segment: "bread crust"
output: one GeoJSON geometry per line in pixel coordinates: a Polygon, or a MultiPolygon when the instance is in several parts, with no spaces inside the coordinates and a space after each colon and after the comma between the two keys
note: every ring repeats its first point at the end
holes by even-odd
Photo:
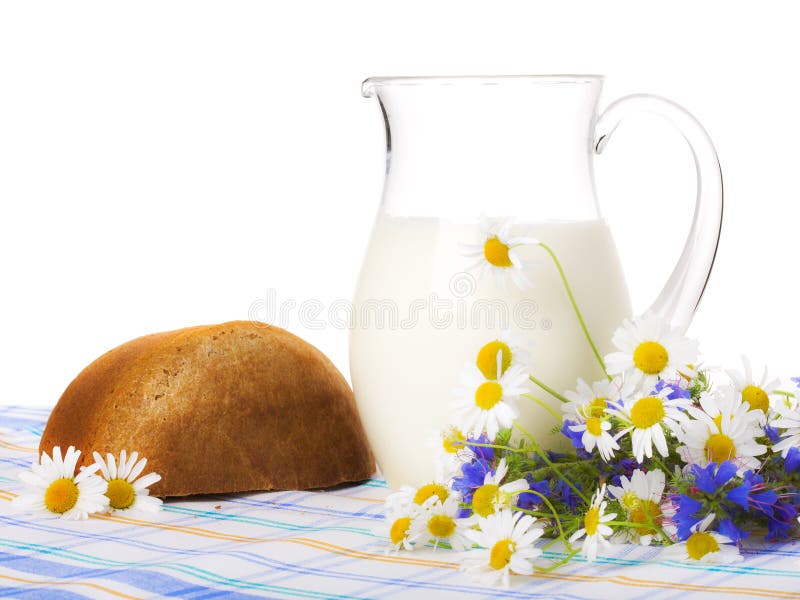
{"type": "Polygon", "coordinates": [[[83,451],[80,464],[90,464],[93,451],[118,455],[121,450],[136,451],[149,460],[146,470],[160,473],[163,479],[151,487],[151,494],[163,497],[262,490],[320,488],[367,479],[375,472],[374,460],[354,402],[352,390],[337,369],[319,350],[283,329],[261,323],[235,321],[217,325],[201,326],[143,336],[110,350],[85,368],[65,390],[49,419],[40,443],[40,451],[50,452],[54,446],[74,446],[83,451]]]}

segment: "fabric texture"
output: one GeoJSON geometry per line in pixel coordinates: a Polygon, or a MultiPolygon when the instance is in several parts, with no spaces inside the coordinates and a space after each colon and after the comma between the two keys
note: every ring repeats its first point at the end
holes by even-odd
{"type": "MultiPolygon", "coordinates": [[[[511,589],[486,589],[458,570],[450,551],[425,549],[409,553],[387,554],[380,533],[383,501],[389,491],[385,482],[377,478],[360,485],[315,492],[294,491],[197,497],[167,502],[153,521],[103,515],[81,522],[31,518],[11,512],[10,501],[22,488],[15,475],[34,461],[48,410],[7,407],[0,408],[0,597],[23,598],[305,598],[373,599],[396,598],[512,598],[597,599],[645,598],[800,598],[800,542],[787,542],[744,547],[745,562],[732,565],[705,565],[657,560],[659,549],[625,545],[615,546],[613,552],[590,565],[579,559],[553,572],[513,578],[511,589]]],[[[557,559],[562,555],[551,547],[544,555],[557,559]]]]}

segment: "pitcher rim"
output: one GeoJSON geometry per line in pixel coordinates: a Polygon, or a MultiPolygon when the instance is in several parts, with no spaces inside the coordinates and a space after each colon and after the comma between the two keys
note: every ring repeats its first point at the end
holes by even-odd
{"type": "Polygon", "coordinates": [[[595,74],[508,74],[504,75],[471,75],[395,76],[375,76],[365,79],[362,83],[362,94],[366,97],[370,97],[374,88],[390,85],[414,85],[429,84],[454,85],[458,83],[466,83],[488,85],[496,85],[500,82],[528,82],[540,84],[585,84],[601,82],[605,79],[605,75],[595,74]]]}

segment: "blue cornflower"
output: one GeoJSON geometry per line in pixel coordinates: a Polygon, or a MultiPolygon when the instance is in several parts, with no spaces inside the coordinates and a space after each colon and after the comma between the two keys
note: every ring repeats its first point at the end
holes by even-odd
{"type": "Polygon", "coordinates": [[[657,393],[662,391],[663,389],[667,388],[671,390],[667,398],[672,400],[679,399],[689,399],[691,395],[690,391],[681,386],[681,380],[679,379],[674,381],[660,380],[656,383],[655,390],[657,393]]]}
{"type": "Polygon", "coordinates": [[[611,485],[619,487],[622,485],[620,478],[621,476],[625,476],[630,479],[632,477],[633,471],[640,467],[634,458],[623,458],[618,460],[607,463],[603,463],[609,468],[605,473],[611,485]]]}
{"type": "Polygon", "coordinates": [[[694,498],[682,494],[672,498],[673,502],[678,507],[673,517],[673,521],[677,529],[677,534],[680,540],[685,540],[693,533],[692,528],[704,518],[709,511],[703,502],[694,498]]]}
{"type": "Polygon", "coordinates": [[[736,526],[729,517],[720,521],[718,528],[719,533],[730,538],[733,542],[737,542],[749,535],[750,533],[736,526]]]}
{"type": "MultiPolygon", "coordinates": [[[[562,434],[569,438],[573,446],[576,450],[576,456],[581,459],[590,457],[592,455],[586,452],[582,440],[583,432],[579,431],[577,432],[570,430],[570,427],[579,424],[574,421],[565,420],[562,426],[561,431],[562,434]]],[[[564,456],[552,454],[549,459],[552,461],[557,460],[552,456],[564,456]]]]}
{"type": "Polygon", "coordinates": [[[698,465],[691,465],[691,471],[695,478],[695,483],[697,487],[706,494],[713,495],[718,489],[726,484],[735,476],[738,469],[736,465],[731,461],[723,461],[717,469],[717,464],[713,462],[708,464],[704,469],[698,465]]]}
{"type": "Polygon", "coordinates": [[[477,488],[483,485],[487,474],[494,474],[494,470],[488,460],[476,459],[462,465],[461,470],[462,475],[458,477],[454,477],[452,483],[452,487],[461,494],[462,501],[467,504],[471,503],[473,494],[477,488]]]}
{"type": "Polygon", "coordinates": [[[481,434],[478,438],[468,438],[464,441],[464,445],[472,450],[476,457],[477,458],[486,461],[493,461],[495,457],[495,449],[484,445],[473,445],[476,444],[490,444],[491,440],[484,434],[481,434]]]}
{"type": "MultiPolygon", "coordinates": [[[[517,507],[529,510],[541,504],[542,502],[541,496],[531,492],[522,492],[517,498],[517,507]]],[[[530,472],[525,477],[531,489],[546,497],[551,495],[549,484],[549,481],[545,480],[537,482],[534,482],[530,472]]]]}
{"type": "MultiPolygon", "coordinates": [[[[561,499],[572,513],[576,512],[578,503],[581,499],[565,481],[561,479],[555,480],[556,492],[560,495],[561,499]]],[[[583,491],[581,486],[579,484],[575,484],[578,490],[583,491]]]]}
{"type": "Polygon", "coordinates": [[[791,530],[797,523],[797,510],[793,505],[783,502],[777,502],[774,507],[774,515],[768,519],[768,532],[764,539],[768,540],[787,538],[791,530]]]}
{"type": "Polygon", "coordinates": [[[765,434],[772,444],[777,444],[781,438],[779,429],[767,424],[763,428],[765,434]]]}
{"type": "Polygon", "coordinates": [[[784,460],[784,471],[787,473],[797,472],[800,467],[800,451],[797,447],[793,447],[789,449],[789,450],[784,460]]]}

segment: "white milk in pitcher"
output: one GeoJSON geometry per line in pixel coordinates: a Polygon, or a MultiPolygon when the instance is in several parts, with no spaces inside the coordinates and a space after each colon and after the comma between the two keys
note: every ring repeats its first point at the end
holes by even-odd
{"type": "MultiPolygon", "coordinates": [[[[474,362],[479,349],[509,326],[524,342],[530,357],[531,373],[558,392],[574,388],[579,376],[590,382],[602,378],[602,372],[584,336],[552,259],[538,244],[515,248],[528,267],[524,274],[536,287],[522,290],[509,278],[504,287],[488,273],[480,279],[478,270],[467,271],[477,260],[463,255],[463,245],[481,243],[480,226],[460,224],[432,218],[382,217],[376,223],[361,273],[355,301],[356,321],[351,335],[350,356],[352,381],[358,407],[381,470],[393,488],[403,484],[420,485],[434,478],[432,436],[449,423],[449,410],[462,368],[474,362]]],[[[548,244],[559,258],[591,334],[602,355],[612,350],[610,338],[623,319],[630,316],[630,301],[615,246],[605,220],[514,225],[510,235],[534,238],[548,244]]],[[[519,399],[520,423],[547,448],[565,448],[566,438],[550,431],[560,425],[549,413],[526,398],[519,399]]],[[[531,382],[529,391],[561,413],[559,402],[531,382]]]]}

